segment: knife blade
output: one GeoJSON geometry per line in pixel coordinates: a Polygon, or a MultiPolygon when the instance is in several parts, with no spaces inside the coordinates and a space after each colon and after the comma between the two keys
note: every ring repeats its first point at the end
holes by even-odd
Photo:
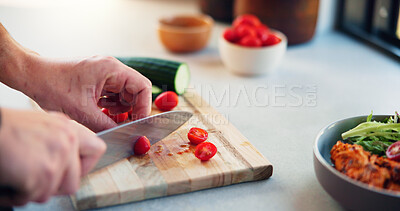
{"type": "Polygon", "coordinates": [[[134,144],[139,136],[146,136],[152,145],[158,142],[176,130],[193,116],[192,113],[184,111],[170,111],[148,117],[127,123],[101,132],[97,133],[98,137],[105,141],[107,148],[106,152],[95,166],[90,172],[93,172],[105,167],[130,156],[134,154],[133,149],[134,144]]]}

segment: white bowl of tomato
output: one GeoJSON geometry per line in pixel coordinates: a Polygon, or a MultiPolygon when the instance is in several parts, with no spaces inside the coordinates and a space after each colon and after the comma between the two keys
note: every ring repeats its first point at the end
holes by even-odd
{"type": "Polygon", "coordinates": [[[219,39],[219,49],[221,58],[225,66],[234,73],[242,75],[258,75],[273,72],[281,62],[286,51],[287,45],[287,39],[284,34],[276,30],[271,29],[267,26],[261,23],[257,16],[247,14],[238,17],[234,20],[231,28],[227,28],[219,39]]]}

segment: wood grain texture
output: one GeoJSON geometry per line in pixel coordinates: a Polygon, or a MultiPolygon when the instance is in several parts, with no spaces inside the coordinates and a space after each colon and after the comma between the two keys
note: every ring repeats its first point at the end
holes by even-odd
{"type": "MultiPolygon", "coordinates": [[[[185,124],[176,131],[152,147],[148,154],[141,156],[133,156],[93,173],[82,179],[80,190],[71,197],[74,207],[79,210],[108,206],[177,194],[238,183],[269,178],[272,174],[272,165],[231,123],[207,103],[197,94],[193,91],[188,90],[180,99],[179,106],[174,110],[183,110],[192,112],[194,116],[185,124]],[[209,133],[208,140],[217,146],[218,152],[210,161],[202,162],[193,155],[195,147],[188,144],[187,133],[191,127],[200,127],[206,129],[209,133]],[[164,148],[161,153],[156,153],[160,148],[164,148]]],[[[152,114],[160,113],[154,108],[152,114]]]]}

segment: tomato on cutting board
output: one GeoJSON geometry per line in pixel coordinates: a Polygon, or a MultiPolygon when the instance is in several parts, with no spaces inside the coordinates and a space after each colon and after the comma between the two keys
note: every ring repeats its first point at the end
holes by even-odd
{"type": "Polygon", "coordinates": [[[199,144],[207,140],[208,136],[208,132],[203,129],[194,127],[190,129],[188,134],[188,138],[190,142],[191,143],[195,145],[199,144]]]}
{"type": "Polygon", "coordinates": [[[128,118],[128,112],[123,113],[115,115],[112,115],[110,114],[108,109],[104,108],[102,108],[102,112],[112,119],[114,122],[119,123],[126,121],[128,118]]]}
{"type": "Polygon", "coordinates": [[[390,159],[392,160],[399,161],[400,163],[400,141],[398,141],[394,143],[389,146],[386,152],[386,156],[390,159]]]}
{"type": "Polygon", "coordinates": [[[154,103],[155,103],[156,107],[162,111],[169,111],[176,107],[178,104],[179,100],[178,96],[175,92],[171,91],[166,91],[157,96],[154,103]]]}
{"type": "Polygon", "coordinates": [[[134,146],[133,150],[136,155],[141,155],[145,154],[149,151],[151,146],[150,142],[146,136],[140,136],[137,140],[134,146]]]}
{"type": "Polygon", "coordinates": [[[205,161],[209,160],[217,153],[217,149],[215,145],[209,142],[204,142],[196,146],[195,152],[195,156],[199,159],[203,161],[205,161]]]}

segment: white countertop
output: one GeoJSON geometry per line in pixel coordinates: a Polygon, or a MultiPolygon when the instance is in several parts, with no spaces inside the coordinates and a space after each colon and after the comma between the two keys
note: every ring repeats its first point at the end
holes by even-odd
{"type": "MultiPolygon", "coordinates": [[[[282,64],[274,74],[254,78],[236,76],[228,72],[221,62],[217,47],[217,39],[226,25],[217,23],[214,29],[212,39],[207,49],[196,53],[180,55],[171,54],[162,47],[155,32],[157,20],[160,16],[179,13],[193,13],[199,11],[192,1],[134,1],[130,0],[112,1],[101,0],[94,5],[92,0],[72,3],[22,6],[17,4],[13,6],[0,6],[0,20],[18,42],[46,56],[57,57],[71,57],[97,54],[120,56],[150,56],[185,61],[190,65],[192,76],[192,86],[212,105],[233,123],[274,166],[273,176],[269,180],[234,185],[144,201],[106,208],[101,210],[275,210],[338,210],[343,209],[320,186],[314,173],[312,159],[312,150],[315,137],[320,129],[331,122],[348,117],[368,114],[373,110],[375,114],[391,114],[396,110],[400,110],[400,66],[398,62],[382,54],[374,49],[337,32],[320,33],[311,43],[289,47],[282,64]]],[[[28,99],[23,95],[0,85],[0,106],[31,108],[28,99]]],[[[44,204],[31,204],[15,210],[72,210],[69,198],[57,197],[44,204]]]]}

